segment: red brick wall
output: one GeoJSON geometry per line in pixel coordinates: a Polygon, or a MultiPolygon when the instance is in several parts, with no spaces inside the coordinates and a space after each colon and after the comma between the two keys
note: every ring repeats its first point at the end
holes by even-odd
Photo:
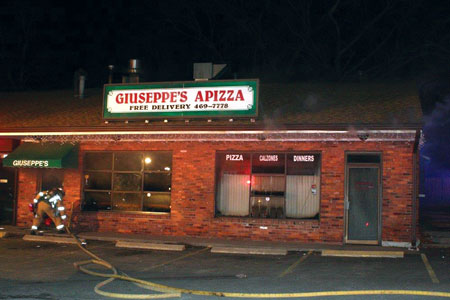
{"type": "MultiPolygon", "coordinates": [[[[80,148],[80,167],[82,163],[82,151],[109,150],[168,150],[173,151],[171,215],[161,215],[106,212],[80,212],[82,170],[65,170],[64,183],[66,194],[65,202],[68,209],[74,203],[73,225],[79,230],[110,231],[129,233],[148,233],[156,235],[166,235],[258,240],[335,243],[343,243],[344,229],[345,157],[345,151],[378,151],[382,153],[383,168],[382,241],[411,242],[411,209],[413,144],[408,142],[262,142],[83,142],[80,148]],[[322,151],[320,220],[279,220],[223,217],[214,218],[215,204],[215,152],[224,150],[243,151],[322,151]]],[[[31,225],[31,214],[23,210],[34,195],[34,171],[22,169],[20,173],[18,225],[31,225]]]]}

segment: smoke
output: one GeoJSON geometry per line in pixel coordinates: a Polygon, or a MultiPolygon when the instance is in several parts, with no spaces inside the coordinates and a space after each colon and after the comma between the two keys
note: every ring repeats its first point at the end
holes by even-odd
{"type": "Polygon", "coordinates": [[[422,149],[422,157],[430,157],[429,162],[434,170],[450,170],[450,94],[447,94],[442,100],[436,103],[434,109],[427,115],[424,118],[425,123],[424,128],[425,143],[422,149]]]}

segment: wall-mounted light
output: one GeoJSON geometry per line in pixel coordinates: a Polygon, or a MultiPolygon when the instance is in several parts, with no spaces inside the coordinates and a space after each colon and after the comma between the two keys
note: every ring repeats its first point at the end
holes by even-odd
{"type": "Polygon", "coordinates": [[[367,133],[358,133],[357,136],[361,141],[365,141],[369,138],[369,134],[367,133]]]}
{"type": "Polygon", "coordinates": [[[144,160],[144,161],[146,164],[150,164],[152,161],[150,157],[146,157],[144,160]]]}

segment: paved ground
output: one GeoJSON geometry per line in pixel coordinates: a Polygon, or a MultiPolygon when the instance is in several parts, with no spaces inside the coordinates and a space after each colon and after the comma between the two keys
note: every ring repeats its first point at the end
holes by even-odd
{"type": "MultiPolygon", "coordinates": [[[[220,254],[210,253],[209,249],[202,247],[188,247],[184,252],[174,252],[124,249],[115,247],[112,242],[89,241],[87,248],[114,265],[120,270],[134,277],[166,285],[191,289],[247,293],[288,293],[330,291],[379,290],[395,289],[450,292],[450,249],[426,249],[416,254],[407,254],[404,259],[376,258],[349,258],[323,257],[315,252],[290,252],[285,256],[267,256],[220,254]]],[[[90,258],[74,245],[67,245],[24,241],[20,238],[0,238],[0,299],[108,299],[94,293],[94,286],[102,279],[78,272],[73,266],[73,262],[90,258]]],[[[443,298],[405,295],[352,296],[346,295],[305,299],[445,299],[443,298]]],[[[115,281],[102,289],[109,291],[123,293],[153,293],[128,282],[115,281]]],[[[201,296],[183,294],[181,299],[219,299],[219,297],[201,296]]],[[[92,270],[105,271],[93,265],[92,270]]]]}

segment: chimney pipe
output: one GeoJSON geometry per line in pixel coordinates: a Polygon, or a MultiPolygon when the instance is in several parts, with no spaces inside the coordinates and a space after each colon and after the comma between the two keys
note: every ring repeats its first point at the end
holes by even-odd
{"type": "Polygon", "coordinates": [[[130,59],[129,62],[129,67],[128,71],[129,75],[129,82],[132,83],[139,83],[139,76],[141,72],[141,61],[137,59],[130,59]]]}
{"type": "Polygon", "coordinates": [[[111,84],[113,81],[113,73],[114,65],[108,65],[109,73],[108,79],[108,83],[111,84]]]}
{"type": "Polygon", "coordinates": [[[82,99],[83,99],[85,95],[84,96],[85,90],[85,84],[86,76],[84,75],[80,75],[79,78],[79,98],[82,99]]]}
{"type": "Polygon", "coordinates": [[[74,97],[78,97],[82,100],[85,96],[85,90],[87,77],[87,73],[81,68],[80,68],[74,72],[74,97]]]}

